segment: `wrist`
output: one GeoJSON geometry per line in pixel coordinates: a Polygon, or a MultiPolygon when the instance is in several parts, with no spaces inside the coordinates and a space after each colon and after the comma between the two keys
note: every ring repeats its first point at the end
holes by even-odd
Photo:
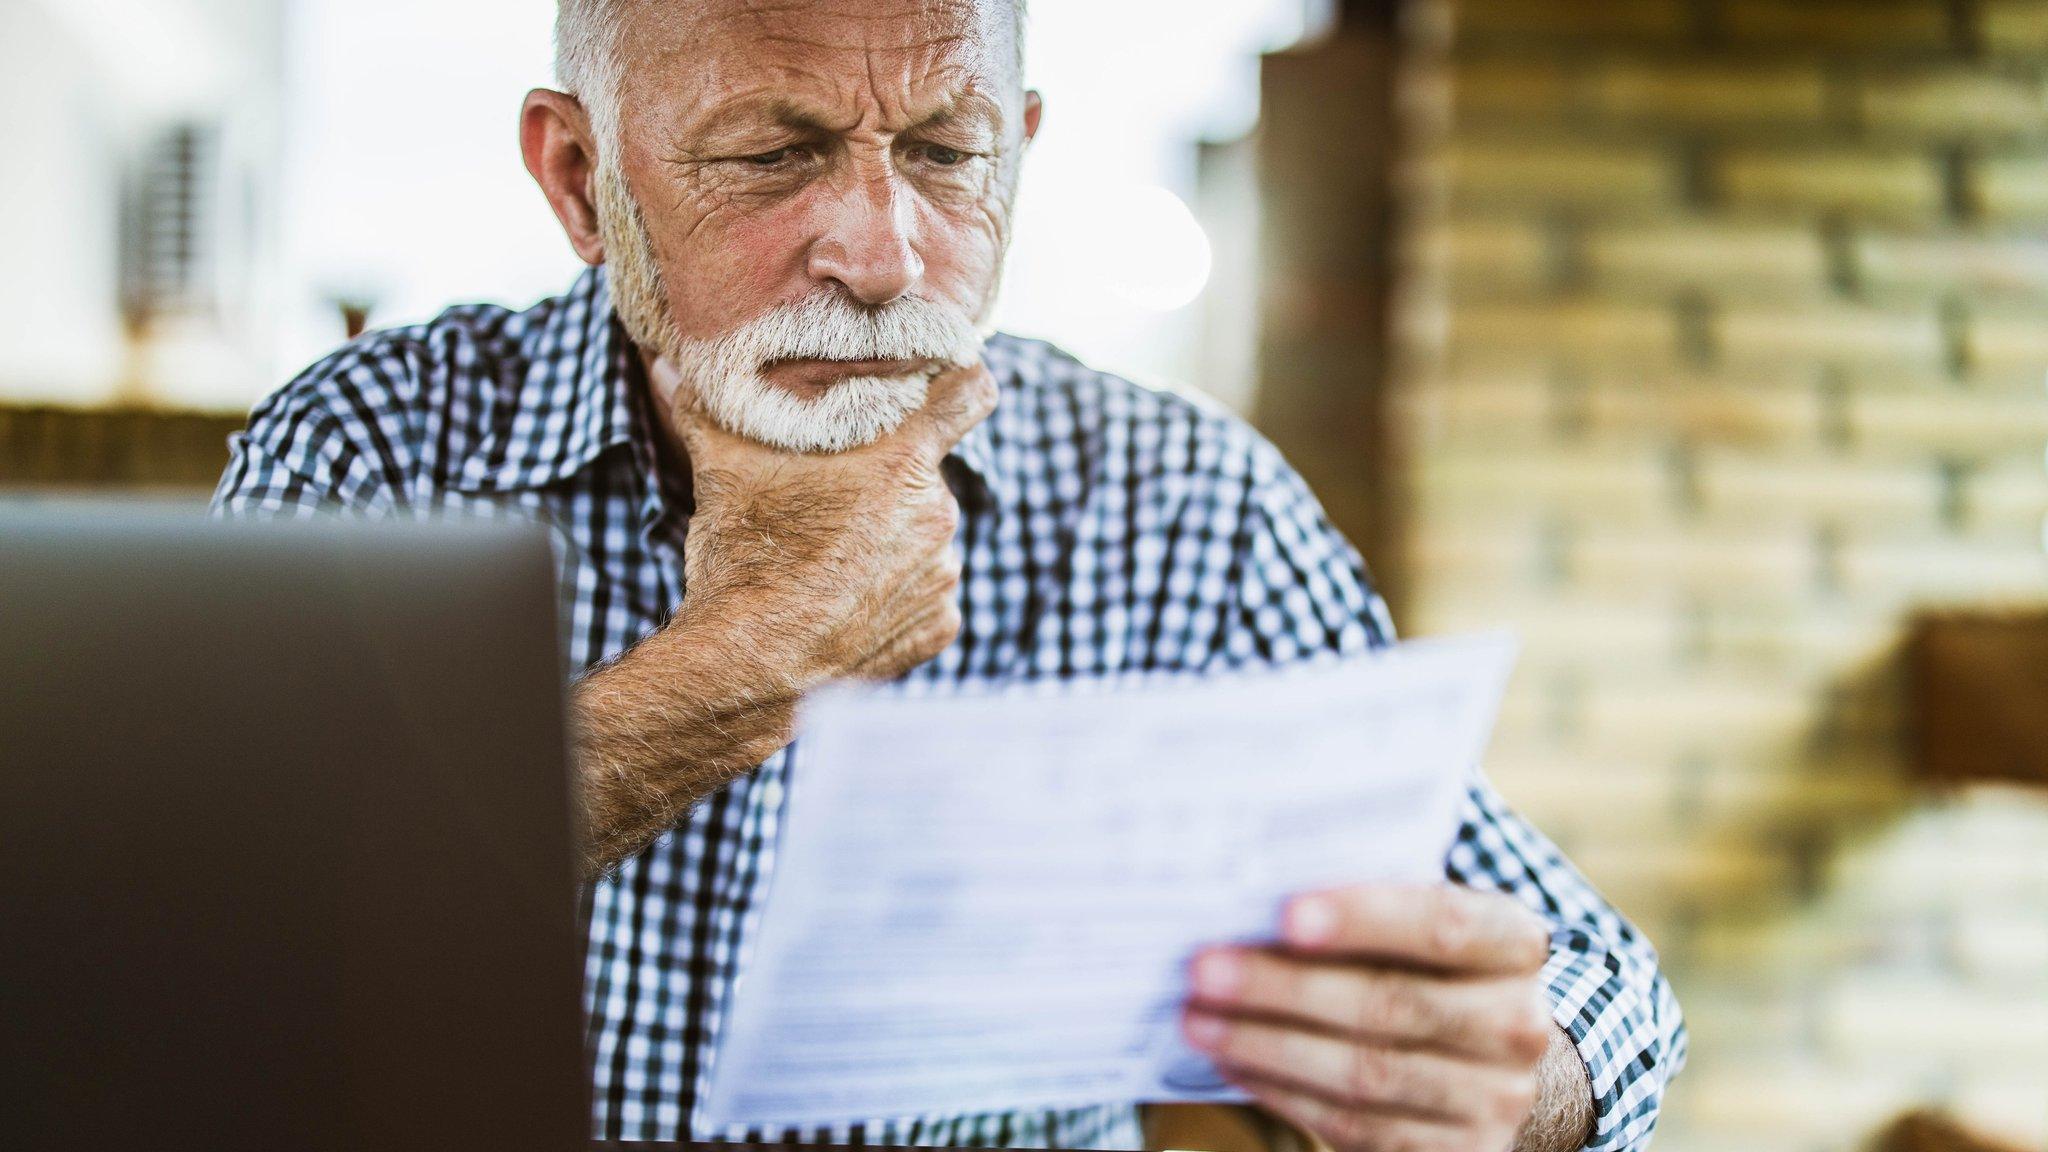
{"type": "Polygon", "coordinates": [[[640,850],[718,788],[772,756],[793,738],[795,707],[803,692],[802,677],[736,638],[717,614],[700,609],[677,613],[668,626],[640,642],[618,660],[592,672],[576,685],[573,696],[576,755],[585,828],[585,872],[593,879],[640,850]]]}
{"type": "Polygon", "coordinates": [[[793,707],[806,693],[833,678],[791,628],[736,595],[692,594],[684,600],[670,623],[657,637],[673,666],[687,675],[687,682],[707,689],[704,702],[711,711],[793,707]]]}
{"type": "Polygon", "coordinates": [[[1569,1035],[1554,1025],[1550,1044],[1537,1069],[1538,1098],[1516,1137],[1515,1152],[1570,1152],[1584,1147],[1595,1136],[1597,1113],[1589,1073],[1569,1035]]]}

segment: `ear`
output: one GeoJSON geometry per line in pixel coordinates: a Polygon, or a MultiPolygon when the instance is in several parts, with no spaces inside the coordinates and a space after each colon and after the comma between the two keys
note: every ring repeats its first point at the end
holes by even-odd
{"type": "Polygon", "coordinates": [[[588,264],[601,264],[605,258],[595,201],[595,179],[598,153],[588,118],[579,102],[567,94],[538,88],[527,95],[521,113],[521,148],[526,168],[545,195],[578,257],[588,264]]]}
{"type": "Polygon", "coordinates": [[[1036,89],[1026,90],[1024,112],[1024,140],[1027,145],[1034,139],[1039,129],[1043,111],[1043,101],[1040,93],[1036,89]]]}

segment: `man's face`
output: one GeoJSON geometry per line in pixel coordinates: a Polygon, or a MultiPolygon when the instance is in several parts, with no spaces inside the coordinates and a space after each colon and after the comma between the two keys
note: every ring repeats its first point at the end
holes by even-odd
{"type": "Polygon", "coordinates": [[[1010,6],[1003,0],[816,0],[778,4],[732,0],[638,0],[624,15],[618,170],[600,166],[598,200],[616,302],[636,341],[671,360],[708,414],[735,432],[797,450],[839,450],[879,438],[917,406],[934,371],[974,359],[997,286],[1027,119],[1010,6]]]}

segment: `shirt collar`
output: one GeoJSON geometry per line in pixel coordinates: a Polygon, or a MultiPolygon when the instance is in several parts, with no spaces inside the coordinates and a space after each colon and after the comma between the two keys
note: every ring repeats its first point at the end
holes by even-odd
{"type": "MultiPolygon", "coordinates": [[[[525,366],[497,441],[472,454],[456,475],[456,486],[466,490],[514,491],[543,487],[570,479],[608,449],[633,444],[635,460],[644,466],[659,457],[650,438],[660,434],[654,420],[646,418],[645,378],[636,349],[614,315],[605,268],[588,268],[520,343],[525,366]]],[[[1000,412],[967,433],[948,458],[977,481],[998,504],[1008,493],[1003,439],[994,428],[1000,412]]],[[[1002,337],[994,338],[983,358],[1007,394],[1015,372],[1002,337]]]]}
{"type": "Polygon", "coordinates": [[[616,332],[607,283],[601,267],[584,271],[569,291],[548,304],[540,322],[527,329],[518,344],[524,371],[512,381],[475,380],[480,402],[495,410],[488,435],[476,444],[454,476],[454,486],[469,491],[516,491],[547,486],[570,478],[608,449],[632,441],[635,416],[628,384],[634,359],[630,342],[616,332]]]}
{"type": "Polygon", "coordinates": [[[979,481],[997,507],[1009,503],[1016,495],[1014,453],[1019,437],[1007,434],[1008,421],[1014,418],[1013,406],[1017,403],[1022,377],[1013,339],[1000,333],[990,337],[983,350],[982,361],[992,375],[998,387],[999,400],[996,410],[962,438],[949,456],[979,481]]]}
{"type": "Polygon", "coordinates": [[[966,434],[947,457],[948,464],[958,466],[966,475],[979,483],[992,506],[1000,506],[1008,493],[998,463],[998,449],[988,423],[994,419],[993,415],[966,434]]]}

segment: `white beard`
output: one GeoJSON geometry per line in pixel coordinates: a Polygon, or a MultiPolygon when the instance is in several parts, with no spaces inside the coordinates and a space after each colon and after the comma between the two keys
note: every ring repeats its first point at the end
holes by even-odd
{"type": "Polygon", "coordinates": [[[599,220],[606,246],[614,306],[635,342],[668,358],[707,416],[728,432],[786,451],[833,453],[867,445],[889,434],[924,403],[932,374],[976,362],[987,334],[962,310],[920,297],[904,297],[873,309],[855,303],[839,291],[825,286],[801,300],[779,306],[721,336],[708,339],[683,338],[676,331],[643,217],[614,167],[601,164],[597,180],[599,220]],[[902,377],[855,377],[836,382],[815,396],[803,397],[768,382],[762,371],[775,362],[799,359],[930,361],[939,366],[902,377]]]}
{"type": "Polygon", "coordinates": [[[667,351],[685,384],[692,388],[705,414],[729,432],[788,451],[836,453],[870,444],[890,433],[924,403],[932,374],[977,360],[984,338],[963,312],[919,297],[905,297],[878,308],[863,308],[835,289],[823,288],[802,300],[780,306],[722,336],[708,340],[676,339],[667,351]],[[931,361],[937,366],[899,377],[849,377],[812,396],[801,396],[767,381],[762,370],[774,362],[794,359],[931,361]]]}

